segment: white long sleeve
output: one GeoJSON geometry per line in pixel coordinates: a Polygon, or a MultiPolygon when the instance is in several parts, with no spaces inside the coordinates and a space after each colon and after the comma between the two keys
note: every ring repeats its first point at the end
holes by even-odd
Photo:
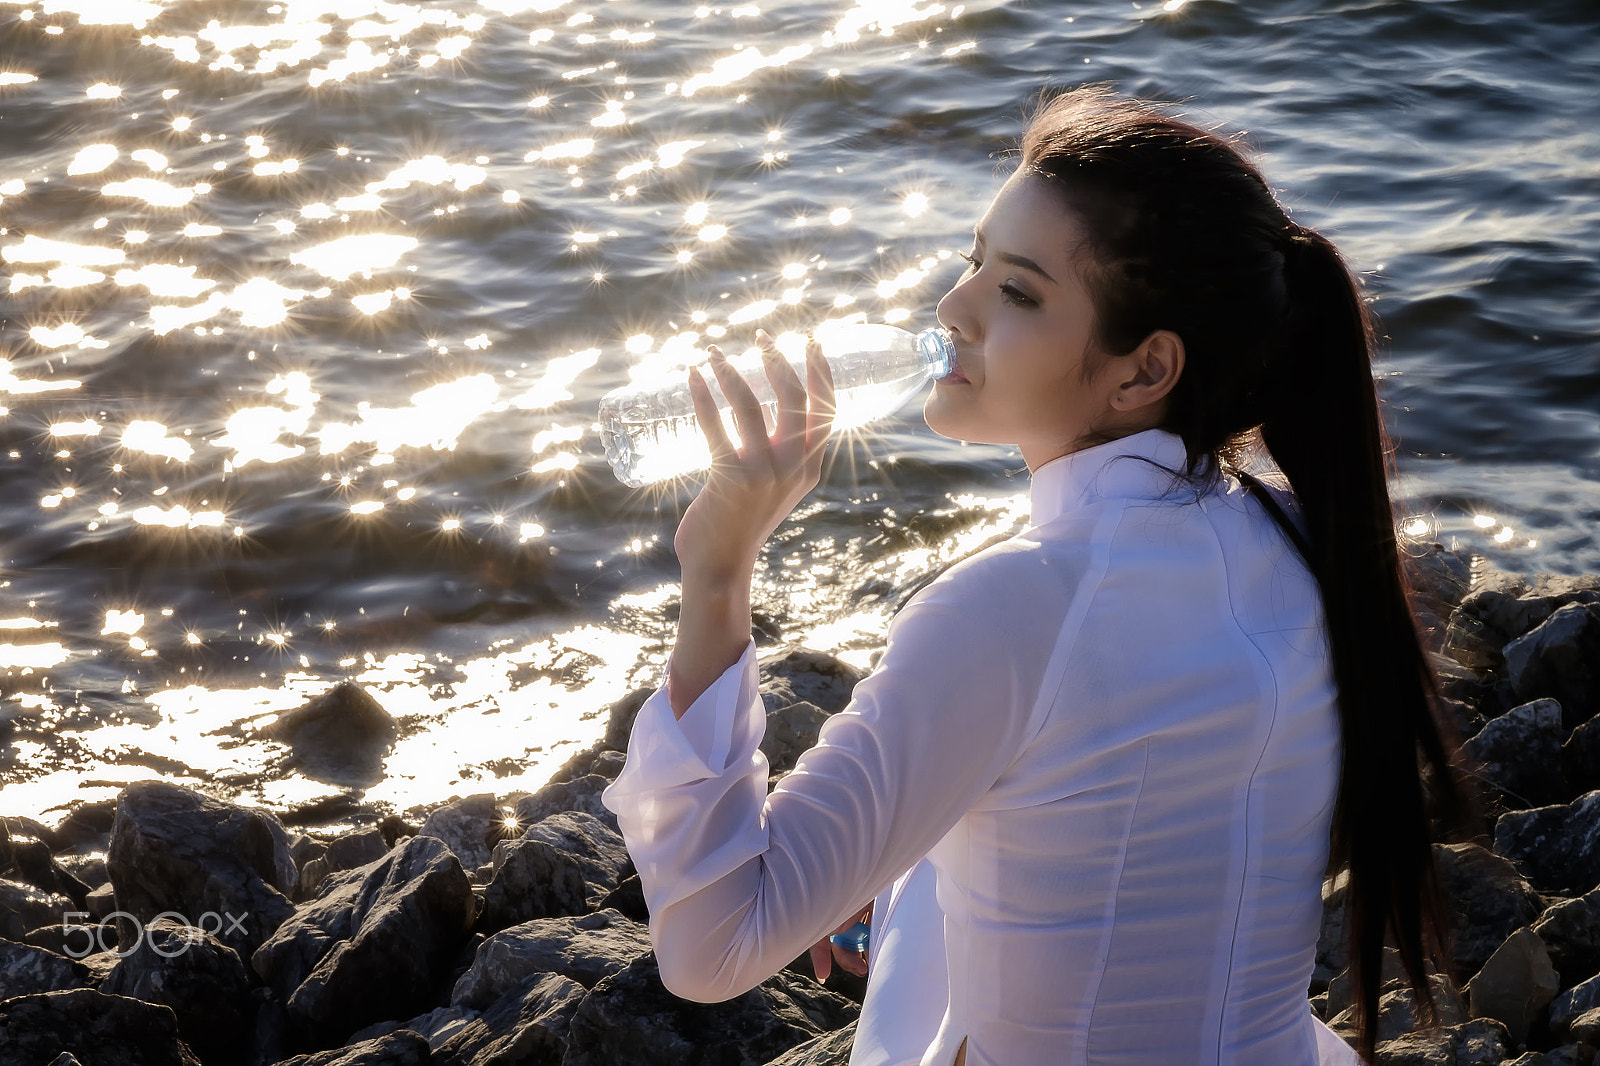
{"type": "MultiPolygon", "coordinates": [[[[1226,477],[1201,492],[1175,477],[1185,453],[1174,435],[1152,430],[1050,462],[1034,473],[1032,526],[953,569],[919,592],[893,622],[881,663],[769,798],[760,744],[764,723],[752,648],[676,722],[662,692],[640,710],[623,773],[606,793],[641,875],[664,982],[683,997],[719,1001],[757,984],[816,942],[926,855],[936,875],[936,903],[920,934],[944,944],[945,1010],[921,1054],[922,1066],[948,1066],[965,1039],[969,1066],[1179,1063],[1290,1066],[1348,1061],[1311,1015],[1305,995],[1313,961],[1338,764],[1338,731],[1320,601],[1312,578],[1257,502],[1226,477]]],[[[869,996],[869,1010],[908,1010],[887,987],[869,996]]]]}

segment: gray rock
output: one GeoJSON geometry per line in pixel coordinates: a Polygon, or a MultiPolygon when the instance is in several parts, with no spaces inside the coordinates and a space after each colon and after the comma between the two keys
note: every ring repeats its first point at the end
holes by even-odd
{"type": "Polygon", "coordinates": [[[534,794],[518,800],[515,806],[515,816],[519,825],[529,827],[554,814],[571,811],[583,812],[598,819],[614,832],[619,832],[617,817],[601,801],[601,793],[614,780],[615,774],[608,777],[597,773],[590,773],[567,780],[552,782],[534,794]]]}
{"type": "Polygon", "coordinates": [[[96,921],[103,921],[117,909],[114,886],[109,882],[98,886],[89,893],[85,902],[85,908],[96,921]]]}
{"type": "Polygon", "coordinates": [[[389,850],[381,831],[376,825],[351,830],[327,842],[325,849],[321,855],[306,862],[300,868],[298,899],[305,900],[314,898],[327,878],[332,874],[365,866],[382,858],[389,850]]]}
{"type": "Polygon", "coordinates": [[[1600,792],[1590,792],[1567,804],[1505,813],[1495,822],[1494,851],[1512,861],[1534,887],[1543,892],[1565,895],[1581,895],[1600,884],[1600,792]]]}
{"type": "Polygon", "coordinates": [[[1600,973],[1600,889],[1576,898],[1554,902],[1533,924],[1532,929],[1546,946],[1553,966],[1559,972],[1562,987],[1570,987],[1600,973]]]}
{"type": "Polygon", "coordinates": [[[173,1009],[180,1036],[208,1066],[244,1062],[255,1017],[248,974],[237,952],[203,929],[162,918],[144,928],[135,949],[121,949],[125,955],[98,986],[103,993],[126,996],[173,1009]]]}
{"type": "Polygon", "coordinates": [[[1452,918],[1454,979],[1465,985],[1509,935],[1519,928],[1534,923],[1546,904],[1509,861],[1476,844],[1434,845],[1434,855],[1441,885],[1450,904],[1452,918]]]}
{"type": "Polygon", "coordinates": [[[84,987],[90,984],[90,972],[86,967],[70,958],[41,948],[6,940],[0,940],[0,999],[84,987]]]}
{"type": "Polygon", "coordinates": [[[283,925],[251,958],[255,971],[274,989],[293,1023],[314,1043],[329,1043],[375,1021],[428,1008],[436,973],[466,940],[476,909],[471,887],[456,858],[442,842],[432,837],[413,837],[371,865],[331,878],[320,896],[283,925]]]}
{"type": "Polygon", "coordinates": [[[0,1048],[7,1064],[53,1063],[64,1053],[74,1056],[84,1066],[199,1066],[199,1061],[178,1036],[176,1019],[169,1008],[87,988],[15,997],[0,1002],[0,1048]]]}
{"type": "MultiPolygon", "coordinates": [[[[1452,616],[1452,627],[1475,628],[1482,642],[1498,649],[1543,623],[1556,610],[1568,604],[1600,602],[1600,580],[1593,575],[1582,577],[1542,575],[1529,576],[1494,570],[1487,570],[1478,576],[1452,616]]],[[[1500,662],[1488,663],[1487,668],[1499,669],[1500,662]]]]}
{"type": "Polygon", "coordinates": [[[1463,750],[1478,767],[1482,778],[1495,787],[1502,806],[1509,808],[1529,808],[1559,803],[1567,799],[1560,769],[1562,744],[1567,732],[1563,726],[1561,705],[1551,699],[1539,699],[1515,708],[1490,721],[1473,737],[1463,745],[1463,750]]]}
{"type": "Polygon", "coordinates": [[[480,944],[471,967],[455,984],[450,1003],[471,1009],[486,1010],[528,978],[543,973],[557,973],[589,989],[605,978],[620,971],[651,950],[647,929],[610,910],[580,917],[554,918],[530,921],[495,934],[480,944]]]}
{"type": "MultiPolygon", "coordinates": [[[[1379,1000],[1379,1019],[1378,1042],[1383,1043],[1397,1039],[1417,1029],[1419,1024],[1415,993],[1407,986],[1383,993],[1379,1000]]],[[[1441,1025],[1447,1027],[1463,1024],[1470,1019],[1467,1009],[1455,987],[1438,975],[1429,979],[1441,1025]]],[[[1345,1012],[1329,1027],[1339,1030],[1354,1031],[1353,1009],[1345,1012]]]]}
{"type": "MultiPolygon", "coordinates": [[[[23,943],[72,959],[80,959],[101,950],[96,939],[96,926],[93,922],[82,921],[71,923],[62,923],[40,927],[29,932],[24,939],[23,943]]],[[[106,940],[107,945],[113,944],[109,931],[106,940]]]]}
{"type": "Polygon", "coordinates": [[[775,775],[784,774],[792,770],[800,755],[816,744],[822,723],[830,716],[814,703],[799,701],[772,708],[766,712],[766,730],[759,749],[767,756],[770,772],[775,775]]]}
{"type": "Polygon", "coordinates": [[[856,1023],[852,1022],[845,1028],[816,1037],[801,1044],[770,1062],[766,1066],[848,1066],[856,1031],[856,1023]]]}
{"type": "Polygon", "coordinates": [[[146,781],[129,786],[120,794],[106,862],[118,907],[147,923],[163,911],[174,911],[195,923],[211,923],[206,914],[223,918],[223,941],[246,956],[264,941],[294,909],[285,894],[295,886],[298,875],[289,854],[289,835],[272,814],[218,801],[166,782],[146,781]]]}
{"type": "Polygon", "coordinates": [[[1570,730],[1600,713],[1600,603],[1572,603],[1559,608],[1533,630],[1504,646],[1506,677],[1512,692],[1522,701],[1550,697],[1561,704],[1565,726],[1570,730]]]}
{"type": "Polygon", "coordinates": [[[444,1006],[402,1022],[393,1020],[373,1024],[355,1032],[345,1041],[348,1046],[403,1030],[422,1036],[427,1042],[431,1051],[436,1051],[445,1043],[464,1028],[479,1013],[458,1007],[444,1006]]]}
{"type": "Polygon", "coordinates": [[[1572,1023],[1585,1013],[1600,1008],[1600,976],[1589,979],[1563,992],[1554,999],[1548,1008],[1548,1018],[1551,1031],[1558,1037],[1567,1034],[1572,1023]]]}
{"type": "Polygon", "coordinates": [[[1566,794],[1561,799],[1565,801],[1600,788],[1600,717],[1584,723],[1571,731],[1562,745],[1560,757],[1560,772],[1566,787],[1566,794]]]}
{"type": "Polygon", "coordinates": [[[1500,1022],[1490,1019],[1477,1019],[1456,1026],[1410,1034],[1379,1045],[1377,1061],[1381,1066],[1499,1066],[1512,1046],[1500,1022]]]}
{"type": "Polygon", "coordinates": [[[1569,1044],[1544,1052],[1528,1052],[1506,1061],[1504,1066],[1591,1066],[1595,1057],[1595,1050],[1591,1047],[1582,1046],[1577,1044],[1569,1044]]]}
{"type": "Polygon", "coordinates": [[[629,693],[610,707],[607,712],[607,728],[600,745],[606,750],[625,754],[634,722],[640,709],[655,689],[649,688],[640,688],[629,693]]]}
{"type": "Polygon", "coordinates": [[[740,997],[713,1006],[675,998],[661,985],[653,952],[637,959],[627,968],[597,983],[573,1016],[564,1066],[674,1066],[689,1062],[716,1063],[720,1066],[762,1066],[800,1043],[848,1024],[858,1013],[856,1006],[806,979],[784,972],[740,997]]]}
{"type": "Polygon", "coordinates": [[[1348,876],[1342,873],[1338,876],[1325,879],[1322,889],[1322,922],[1316,952],[1311,988],[1315,994],[1326,990],[1329,982],[1349,965],[1345,909],[1348,876]]]}
{"type": "Polygon", "coordinates": [[[761,679],[760,692],[768,710],[799,702],[806,702],[816,705],[829,714],[842,710],[848,703],[855,686],[863,676],[862,672],[829,654],[800,648],[790,648],[776,654],[762,657],[758,664],[761,679]]]}
{"type": "Polygon", "coordinates": [[[384,758],[398,736],[397,724],[372,696],[354,682],[345,681],[299,708],[286,712],[260,730],[262,736],[288,745],[292,751],[287,764],[298,769],[308,777],[324,783],[357,788],[371,787],[382,779],[384,758]]]}
{"type": "Polygon", "coordinates": [[[0,879],[0,938],[22,942],[28,932],[42,927],[66,922],[68,913],[78,910],[69,897],[55,893],[48,893],[30,884],[0,879]]]}
{"type": "Polygon", "coordinates": [[[1585,1012],[1573,1019],[1569,1025],[1569,1033],[1574,1039],[1592,1046],[1600,1044],[1600,1007],[1585,1012]]]}
{"type": "Polygon", "coordinates": [[[491,834],[497,841],[503,832],[504,816],[491,792],[452,800],[432,811],[418,832],[418,836],[431,836],[441,840],[455,853],[464,869],[474,870],[490,860],[491,834]]]}
{"type": "Polygon", "coordinates": [[[582,812],[565,812],[548,817],[530,827],[522,838],[495,846],[493,876],[484,893],[484,908],[479,928],[486,933],[538,918],[583,914],[596,909],[632,869],[621,836],[594,817],[582,812]]]}
{"type": "Polygon", "coordinates": [[[1560,990],[1560,979],[1543,941],[1531,929],[1523,928],[1512,934],[1496,951],[1473,978],[1468,990],[1471,1017],[1492,1017],[1505,1024],[1512,1044],[1526,1043],[1528,1032],[1560,990]]]}
{"type": "Polygon", "coordinates": [[[274,1066],[428,1066],[431,1057],[428,1043],[420,1034],[401,1029],[379,1037],[347,1046],[319,1052],[300,1055],[278,1061],[274,1066]]]}
{"type": "Polygon", "coordinates": [[[450,1039],[435,1049],[434,1062],[440,1066],[519,1066],[561,1062],[571,1020],[587,993],[581,985],[556,973],[531,974],[476,1018],[465,1023],[450,1039]]]}

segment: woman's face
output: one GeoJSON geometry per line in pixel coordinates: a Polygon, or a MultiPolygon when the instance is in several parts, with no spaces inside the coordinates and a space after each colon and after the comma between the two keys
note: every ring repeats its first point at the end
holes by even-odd
{"type": "Polygon", "coordinates": [[[1086,376],[1085,367],[1092,351],[1093,307],[1081,277],[1082,227],[1044,179],[1018,172],[1006,183],[976,227],[970,267],[938,304],[937,317],[954,339],[958,371],[939,381],[925,405],[925,419],[937,434],[970,442],[1018,445],[1030,469],[1085,446],[1089,435],[1110,413],[1117,359],[1094,359],[1095,372],[1086,376]]]}

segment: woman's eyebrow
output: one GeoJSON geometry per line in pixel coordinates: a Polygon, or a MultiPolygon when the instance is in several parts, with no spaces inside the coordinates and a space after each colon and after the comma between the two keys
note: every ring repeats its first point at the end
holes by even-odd
{"type": "MultiPolygon", "coordinates": [[[[996,252],[997,257],[1003,262],[1032,272],[1054,285],[1060,284],[1034,260],[1014,253],[1004,252],[996,252]]],[[[980,227],[974,227],[973,233],[977,243],[983,244],[983,234],[980,227]]]]}

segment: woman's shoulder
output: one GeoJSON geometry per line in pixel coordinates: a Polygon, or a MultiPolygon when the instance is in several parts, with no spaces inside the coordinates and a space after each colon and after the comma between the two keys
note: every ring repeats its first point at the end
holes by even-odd
{"type": "Polygon", "coordinates": [[[949,567],[914,595],[911,602],[951,606],[966,611],[996,612],[1002,615],[1011,614],[1035,604],[1062,605],[1093,577],[1096,549],[1092,537],[1040,536],[1038,528],[1031,528],[989,546],[949,567]]]}

